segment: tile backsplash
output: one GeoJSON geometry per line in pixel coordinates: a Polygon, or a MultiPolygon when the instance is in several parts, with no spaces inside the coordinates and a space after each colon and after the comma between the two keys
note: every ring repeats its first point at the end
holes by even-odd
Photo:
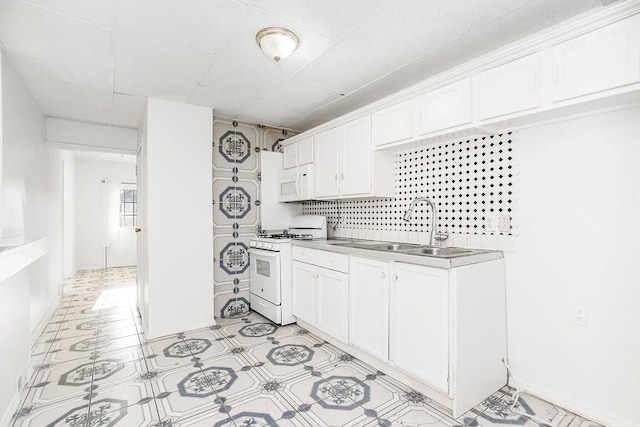
{"type": "Polygon", "coordinates": [[[412,201],[417,197],[427,197],[436,203],[438,212],[438,230],[448,232],[451,236],[445,244],[452,246],[461,246],[494,249],[513,247],[513,238],[517,233],[517,208],[516,133],[509,133],[441,143],[395,154],[395,198],[333,201],[318,201],[306,203],[303,210],[305,214],[327,215],[329,232],[337,236],[428,243],[432,212],[426,203],[419,203],[414,209],[412,219],[406,223],[402,217],[412,201]],[[506,233],[488,228],[488,218],[496,219],[500,214],[509,216],[512,229],[506,233]]]}
{"type": "Polygon", "coordinates": [[[212,183],[213,187],[214,253],[214,307],[216,317],[236,316],[249,311],[250,302],[249,281],[249,240],[255,234],[261,219],[259,185],[259,157],[257,153],[262,150],[281,151],[281,141],[296,134],[291,131],[214,117],[213,132],[213,168],[212,183]]]}

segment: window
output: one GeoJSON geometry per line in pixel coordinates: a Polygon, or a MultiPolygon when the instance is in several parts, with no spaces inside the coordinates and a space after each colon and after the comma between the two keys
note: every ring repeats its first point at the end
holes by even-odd
{"type": "Polygon", "coordinates": [[[137,194],[136,190],[120,190],[120,228],[134,228],[137,224],[137,194]]]}

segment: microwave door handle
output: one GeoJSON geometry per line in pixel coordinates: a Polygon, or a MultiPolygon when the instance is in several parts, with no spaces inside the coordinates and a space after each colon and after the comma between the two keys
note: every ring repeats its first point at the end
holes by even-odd
{"type": "Polygon", "coordinates": [[[296,175],[295,183],[295,187],[296,195],[298,199],[302,197],[301,196],[299,186],[299,182],[301,175],[302,174],[298,173],[296,175]]]}

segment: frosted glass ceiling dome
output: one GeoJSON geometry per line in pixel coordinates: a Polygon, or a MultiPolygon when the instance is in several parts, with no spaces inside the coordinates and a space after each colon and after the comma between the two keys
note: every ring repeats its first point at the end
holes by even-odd
{"type": "Polygon", "coordinates": [[[292,54],[298,46],[299,42],[298,38],[294,33],[287,29],[279,27],[270,27],[260,30],[256,35],[256,41],[265,55],[278,62],[282,59],[287,57],[292,54]]]}

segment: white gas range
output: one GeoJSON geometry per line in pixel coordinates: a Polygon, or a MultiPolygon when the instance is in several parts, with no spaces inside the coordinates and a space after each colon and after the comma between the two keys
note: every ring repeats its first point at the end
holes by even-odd
{"type": "Polygon", "coordinates": [[[294,323],[296,319],[291,312],[291,293],[292,241],[298,239],[306,240],[313,239],[326,239],[327,235],[326,224],[326,217],[313,215],[295,216],[291,222],[289,229],[280,234],[269,234],[252,238],[250,242],[251,269],[250,276],[251,308],[276,323],[284,325],[294,323]]]}

